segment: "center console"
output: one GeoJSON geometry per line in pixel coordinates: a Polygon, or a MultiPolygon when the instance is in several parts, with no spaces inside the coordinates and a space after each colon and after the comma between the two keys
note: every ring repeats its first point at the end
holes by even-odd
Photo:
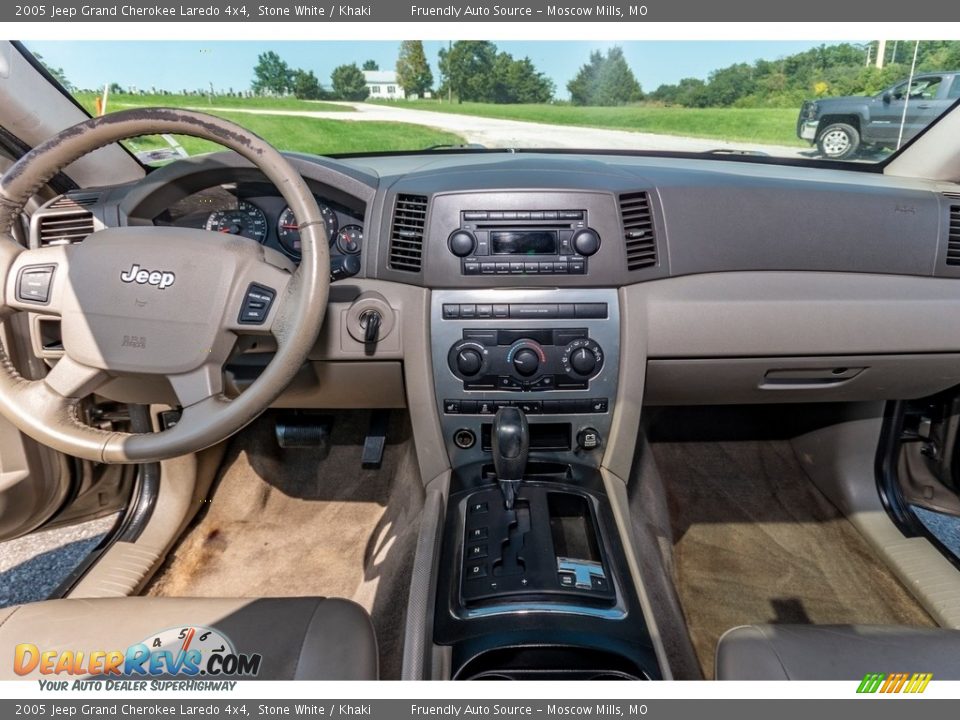
{"type": "MultiPolygon", "coordinates": [[[[451,648],[451,676],[460,679],[567,678],[657,679],[661,674],[599,467],[616,399],[619,368],[619,306],[616,289],[514,287],[519,280],[502,278],[511,287],[461,290],[437,290],[432,293],[431,334],[436,402],[446,446],[453,469],[438,567],[433,634],[434,644],[451,648]]],[[[472,273],[471,263],[495,252],[496,239],[490,230],[483,246],[475,233],[472,247],[451,236],[449,243],[463,253],[461,272],[472,273]]],[[[521,248],[533,243],[552,253],[553,240],[536,235],[511,239],[521,248]]],[[[558,234],[556,249],[563,253],[565,237],[574,256],[573,236],[558,234]]]]}

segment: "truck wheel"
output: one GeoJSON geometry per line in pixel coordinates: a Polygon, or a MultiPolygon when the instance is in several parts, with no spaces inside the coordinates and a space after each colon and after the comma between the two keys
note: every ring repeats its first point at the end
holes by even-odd
{"type": "Polygon", "coordinates": [[[837,160],[850,158],[855,155],[860,145],[860,135],[856,128],[846,123],[833,123],[823,128],[817,138],[817,148],[824,157],[837,160]]]}

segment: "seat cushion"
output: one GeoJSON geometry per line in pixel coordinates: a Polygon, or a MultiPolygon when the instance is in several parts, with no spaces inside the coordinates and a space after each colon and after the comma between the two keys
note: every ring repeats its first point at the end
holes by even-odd
{"type": "MultiPolygon", "coordinates": [[[[213,649],[200,641],[206,629],[212,629],[228,640],[238,654],[259,654],[262,658],[257,679],[368,680],[377,678],[377,647],[371,622],[363,607],[346,600],[309,597],[245,599],[123,597],[119,598],[53,600],[0,609],[0,657],[13,658],[16,646],[27,642],[37,647],[40,653],[48,650],[82,652],[122,650],[143,642],[153,647],[159,635],[159,645],[176,653],[184,643],[179,638],[181,629],[195,628],[189,649],[213,649]]],[[[39,664],[26,675],[16,675],[9,662],[0,664],[0,679],[73,679],[70,675],[41,674],[39,664]]],[[[204,641],[209,643],[218,638],[212,633],[204,641]]],[[[232,677],[224,673],[215,679],[232,677]]]]}
{"type": "Polygon", "coordinates": [[[934,678],[942,680],[960,680],[960,631],[956,630],[886,626],[751,625],[733,628],[723,635],[718,644],[716,658],[716,678],[722,680],[861,680],[868,673],[918,672],[933,673],[934,678]]]}

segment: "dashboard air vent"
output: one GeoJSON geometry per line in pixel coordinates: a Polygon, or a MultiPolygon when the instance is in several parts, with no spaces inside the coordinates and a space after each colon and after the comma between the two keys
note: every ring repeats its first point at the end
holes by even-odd
{"type": "Polygon", "coordinates": [[[64,210],[68,209],[73,210],[95,204],[99,199],[99,193],[75,193],[67,195],[62,195],[55,199],[48,207],[48,209],[55,210],[64,210]]]}
{"type": "Polygon", "coordinates": [[[398,194],[396,199],[390,238],[389,257],[389,268],[409,272],[420,272],[422,265],[423,244],[428,200],[426,196],[405,194],[398,194]]]}
{"type": "Polygon", "coordinates": [[[96,192],[79,192],[59,196],[39,211],[37,215],[37,239],[40,247],[71,244],[81,241],[96,230],[92,212],[86,208],[96,203],[101,195],[96,192]]]}
{"type": "Polygon", "coordinates": [[[960,265],[960,204],[950,206],[949,220],[948,243],[946,264],[954,266],[960,265]]]}
{"type": "Polygon", "coordinates": [[[657,249],[652,214],[647,192],[624,193],[619,196],[620,213],[623,225],[628,270],[635,271],[657,265],[657,249]]]}

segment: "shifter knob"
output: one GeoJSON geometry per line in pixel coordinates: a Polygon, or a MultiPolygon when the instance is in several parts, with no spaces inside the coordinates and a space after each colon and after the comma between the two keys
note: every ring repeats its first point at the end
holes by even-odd
{"type": "Polygon", "coordinates": [[[492,432],[492,450],[494,466],[498,482],[504,497],[505,505],[508,510],[512,509],[516,493],[516,487],[523,479],[529,452],[529,427],[524,413],[516,407],[502,407],[497,411],[493,421],[492,432]]]}

